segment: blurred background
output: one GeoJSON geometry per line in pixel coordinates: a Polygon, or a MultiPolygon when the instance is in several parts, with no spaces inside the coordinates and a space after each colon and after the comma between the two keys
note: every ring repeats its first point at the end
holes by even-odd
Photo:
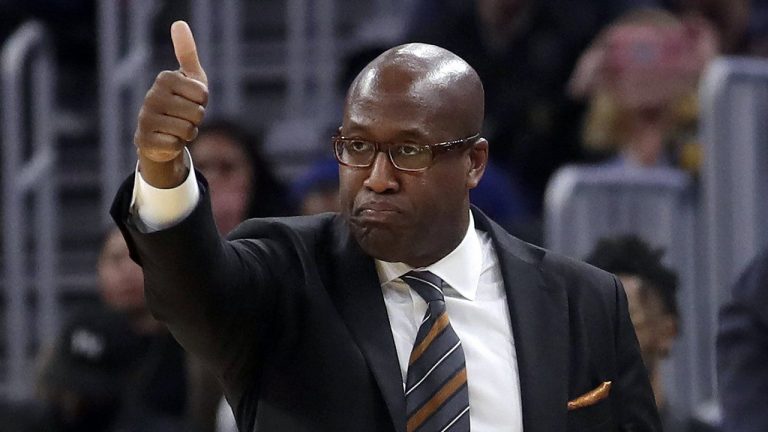
{"type": "MultiPolygon", "coordinates": [[[[155,0],[0,0],[0,164],[0,226],[0,397],[17,412],[38,412],[27,400],[44,400],[43,411],[64,400],[66,386],[51,378],[50,364],[64,356],[83,368],[82,377],[135,376],[134,368],[105,360],[117,323],[77,330],[83,308],[105,307],[130,320],[128,333],[141,335],[135,354],[144,372],[183,363],[186,372],[166,387],[182,401],[167,411],[199,430],[215,430],[215,409],[197,409],[197,420],[191,407],[214,406],[220,397],[196,371],[198,366],[170,346],[143,314],[140,269],[131,267],[122,244],[114,245],[108,211],[114,193],[137,163],[132,139],[138,108],[158,71],[177,68],[169,36],[170,23],[180,18],[190,22],[211,85],[205,127],[191,148],[195,162],[211,181],[217,225],[224,234],[246,217],[335,211],[337,174],[329,140],[339,126],[346,87],[365,64],[387,48],[406,42],[428,42],[447,48],[467,60],[479,73],[487,90],[485,134],[491,144],[491,165],[471,201],[511,232],[527,241],[585,260],[601,239],[634,234],[674,277],[663,314],[674,315],[669,345],[657,352],[659,367],[651,371],[660,408],[689,430],[717,430],[721,416],[715,366],[717,316],[740,272],[768,241],[768,134],[763,126],[768,109],[768,15],[768,0],[210,0],[169,1],[155,0]]],[[[99,407],[123,418],[140,408],[99,407]]],[[[145,430],[191,430],[167,425],[145,430]]],[[[113,430],[81,427],[69,430],[113,430]]]]}

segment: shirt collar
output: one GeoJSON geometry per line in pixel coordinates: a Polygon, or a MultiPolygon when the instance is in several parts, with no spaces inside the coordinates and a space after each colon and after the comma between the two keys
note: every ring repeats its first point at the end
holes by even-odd
{"type": "MultiPolygon", "coordinates": [[[[476,231],[472,214],[470,213],[468,229],[461,243],[447,255],[433,264],[418,270],[428,270],[442,279],[466,299],[474,301],[482,269],[482,261],[483,257],[481,243],[476,231]]],[[[414,268],[404,263],[398,262],[387,262],[379,260],[375,260],[377,272],[382,285],[399,278],[414,268]]]]}

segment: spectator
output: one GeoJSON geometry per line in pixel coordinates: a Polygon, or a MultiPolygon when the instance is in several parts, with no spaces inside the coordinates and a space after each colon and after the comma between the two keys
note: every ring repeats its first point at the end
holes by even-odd
{"type": "Polygon", "coordinates": [[[602,269],[616,274],[622,283],[627,295],[630,315],[639,343],[642,357],[648,371],[657,405],[663,422],[663,430],[669,432],[699,432],[712,431],[709,427],[673,412],[666,399],[660,365],[668,357],[678,333],[679,320],[676,295],[678,281],[676,272],[662,263],[663,250],[654,249],[634,234],[601,239],[587,258],[588,262],[602,269]]]}
{"type": "Polygon", "coordinates": [[[678,316],[676,299],[677,275],[661,262],[663,251],[654,250],[641,239],[633,235],[600,240],[587,258],[587,262],[618,276],[624,286],[628,298],[630,315],[639,341],[642,357],[650,376],[655,398],[662,413],[666,404],[659,367],[662,360],[667,357],[677,333],[678,325],[678,316]]]}
{"type": "Polygon", "coordinates": [[[613,163],[632,166],[649,166],[668,165],[696,171],[701,163],[701,151],[695,140],[697,115],[697,83],[704,66],[717,53],[714,32],[701,21],[691,23],[682,21],[669,12],[659,9],[641,9],[629,13],[607,28],[582,56],[571,80],[570,87],[572,95],[589,97],[589,106],[583,128],[583,143],[589,150],[613,156],[613,163]]]}
{"type": "Polygon", "coordinates": [[[208,123],[201,128],[198,136],[190,148],[196,168],[207,177],[212,194],[214,218],[221,233],[226,234],[246,218],[257,217],[283,216],[292,213],[285,189],[278,181],[266,160],[260,153],[247,132],[232,122],[221,120],[208,123]]]}
{"type": "Polygon", "coordinates": [[[758,3],[763,0],[667,0],[671,9],[682,16],[704,19],[716,29],[716,41],[720,52],[727,55],[743,55],[751,52],[750,15],[755,8],[753,3],[758,3]]]}
{"type": "Polygon", "coordinates": [[[338,165],[336,161],[332,159],[318,161],[310,166],[309,170],[295,182],[292,188],[292,194],[296,203],[297,203],[300,214],[307,215],[317,214],[325,212],[339,212],[339,201],[338,190],[339,186],[338,169],[338,165]]]}
{"type": "Polygon", "coordinates": [[[526,241],[536,244],[542,245],[541,228],[537,222],[531,201],[531,197],[525,195],[525,191],[521,190],[518,182],[512,180],[503,169],[491,162],[487,165],[482,182],[474,189],[470,191],[470,202],[475,205],[511,233],[526,241]]]}
{"type": "Polygon", "coordinates": [[[140,267],[129,258],[127,245],[117,229],[113,229],[108,234],[98,261],[98,269],[101,297],[107,309],[117,312],[127,318],[135,336],[140,340],[131,379],[122,395],[120,411],[119,425],[133,431],[182,431],[186,420],[187,390],[187,371],[185,355],[183,351],[164,326],[154,319],[148,310],[144,298],[143,274],[140,267]]]}
{"type": "Polygon", "coordinates": [[[150,334],[162,331],[164,327],[154,319],[145,304],[143,275],[140,267],[133,262],[128,255],[128,250],[124,240],[117,229],[111,229],[106,236],[98,259],[97,268],[100,298],[107,309],[117,312],[126,317],[130,322],[135,332],[143,334],[150,334]]]}
{"type": "Polygon", "coordinates": [[[717,343],[717,364],[718,380],[723,411],[723,432],[763,432],[768,430],[768,249],[765,249],[746,269],[732,288],[731,297],[721,310],[717,343]]]}
{"type": "Polygon", "coordinates": [[[44,358],[40,381],[40,396],[45,408],[38,411],[37,423],[47,423],[47,427],[39,429],[54,432],[102,432],[114,430],[122,409],[122,399],[137,359],[139,341],[129,322],[119,315],[103,309],[85,309],[78,312],[64,329],[50,354],[44,358]]]}
{"type": "Polygon", "coordinates": [[[581,108],[566,97],[565,84],[579,54],[601,27],[626,8],[624,2],[601,0],[597,1],[549,0],[499,0],[445,1],[423,0],[417,4],[406,35],[407,41],[432,43],[450,50],[466,60],[480,75],[486,91],[486,123],[483,129],[492,146],[490,158],[521,183],[525,194],[531,197],[537,214],[540,210],[544,188],[552,172],[564,163],[580,159],[581,153],[577,139],[581,108]]]}

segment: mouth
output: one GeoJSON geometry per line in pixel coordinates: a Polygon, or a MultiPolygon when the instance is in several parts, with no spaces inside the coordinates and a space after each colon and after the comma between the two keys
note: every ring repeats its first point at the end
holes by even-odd
{"type": "Polygon", "coordinates": [[[402,210],[397,207],[390,204],[378,202],[362,204],[354,209],[353,216],[356,221],[360,223],[393,223],[401,216],[402,210]]]}

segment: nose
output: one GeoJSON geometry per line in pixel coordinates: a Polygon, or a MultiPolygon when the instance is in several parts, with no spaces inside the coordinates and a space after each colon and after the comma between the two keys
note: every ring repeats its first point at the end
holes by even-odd
{"type": "Polygon", "coordinates": [[[375,193],[380,193],[396,192],[399,188],[399,184],[396,177],[396,173],[397,169],[393,166],[388,156],[385,152],[378,152],[373,164],[370,168],[370,173],[364,182],[364,186],[375,193]]]}

